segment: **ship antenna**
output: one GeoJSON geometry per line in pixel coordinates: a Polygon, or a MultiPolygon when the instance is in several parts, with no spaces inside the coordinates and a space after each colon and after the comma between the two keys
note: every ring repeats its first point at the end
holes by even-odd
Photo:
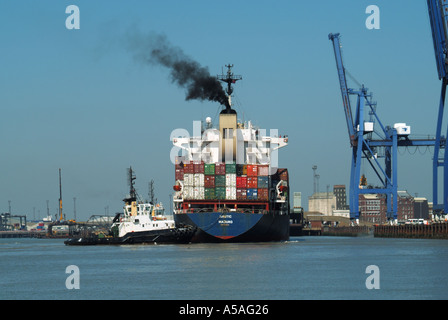
{"type": "Polygon", "coordinates": [[[228,69],[226,75],[222,74],[217,76],[218,80],[227,83],[227,87],[226,92],[228,96],[228,104],[225,109],[231,109],[231,94],[233,93],[233,89],[232,84],[236,83],[236,81],[241,80],[242,80],[242,76],[238,75],[234,75],[231,70],[234,65],[233,64],[229,64],[224,66],[228,69]]]}

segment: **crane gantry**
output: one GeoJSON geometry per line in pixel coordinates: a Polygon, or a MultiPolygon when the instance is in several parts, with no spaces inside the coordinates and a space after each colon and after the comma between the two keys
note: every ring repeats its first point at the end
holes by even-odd
{"type": "Polygon", "coordinates": [[[446,88],[448,83],[448,54],[447,31],[448,9],[448,4],[446,0],[427,0],[428,11],[430,20],[434,49],[439,80],[442,80],[438,115],[433,160],[433,211],[437,214],[448,214],[448,152],[445,151],[443,159],[440,154],[440,149],[446,149],[446,137],[441,135],[446,92],[446,88]],[[438,170],[440,166],[443,170],[443,200],[441,205],[438,200],[438,170]]]}
{"type": "Polygon", "coordinates": [[[358,90],[352,89],[347,86],[346,72],[342,59],[340,39],[340,33],[328,35],[333,44],[334,51],[341,92],[352,154],[349,195],[350,217],[353,222],[359,223],[359,194],[382,194],[386,195],[387,211],[387,218],[391,223],[397,220],[397,211],[398,171],[397,161],[398,147],[419,146],[433,146],[437,143],[437,139],[410,139],[410,127],[403,123],[396,123],[394,127],[384,126],[380,120],[376,111],[376,103],[372,101],[372,95],[363,85],[358,90]],[[381,187],[360,187],[362,159],[366,159],[381,182],[381,187]],[[350,95],[357,96],[356,109],[353,116],[350,100],[350,95]],[[365,119],[366,112],[370,115],[370,119],[365,119]],[[380,163],[379,158],[384,158],[384,164],[380,163]],[[373,130],[377,123],[381,128],[373,130]]]}

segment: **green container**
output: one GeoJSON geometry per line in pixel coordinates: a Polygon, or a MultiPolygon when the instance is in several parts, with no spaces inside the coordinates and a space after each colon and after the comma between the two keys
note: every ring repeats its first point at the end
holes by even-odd
{"type": "Polygon", "coordinates": [[[214,175],[215,173],[215,166],[214,162],[213,164],[207,164],[206,162],[204,169],[204,174],[207,175],[214,175]]]}
{"type": "Polygon", "coordinates": [[[204,191],[205,195],[205,199],[208,200],[214,200],[216,198],[215,193],[215,188],[205,188],[204,191]]]}
{"type": "Polygon", "coordinates": [[[220,199],[222,200],[226,199],[226,188],[224,187],[216,187],[215,190],[215,197],[216,199],[220,199]]]}
{"type": "Polygon", "coordinates": [[[225,187],[226,185],[226,176],[224,175],[216,175],[215,178],[215,187],[225,187]]]}
{"type": "Polygon", "coordinates": [[[236,163],[226,163],[226,174],[236,174],[236,163]]]}

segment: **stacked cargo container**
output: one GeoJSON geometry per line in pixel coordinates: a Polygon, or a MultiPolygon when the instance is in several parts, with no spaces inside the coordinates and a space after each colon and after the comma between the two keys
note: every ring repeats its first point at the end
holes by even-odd
{"type": "Polygon", "coordinates": [[[270,184],[269,169],[269,165],[238,165],[234,163],[205,163],[201,161],[188,162],[178,161],[175,167],[175,179],[183,182],[183,198],[186,200],[248,200],[269,201],[269,188],[270,184]]]}

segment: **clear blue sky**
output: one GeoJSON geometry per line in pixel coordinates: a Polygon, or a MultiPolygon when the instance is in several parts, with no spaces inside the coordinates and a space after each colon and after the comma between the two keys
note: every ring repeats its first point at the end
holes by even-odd
{"type": "MultiPolygon", "coordinates": [[[[341,32],[344,62],[351,74],[373,92],[382,122],[387,125],[402,121],[412,126],[412,133],[434,135],[440,87],[437,76],[426,1],[383,0],[305,1],[217,1],[213,0],[123,1],[4,0],[0,2],[0,151],[0,212],[7,212],[10,199],[13,214],[26,214],[32,219],[34,207],[37,217],[46,215],[46,200],[50,200],[50,214],[56,214],[59,194],[58,169],[62,168],[64,211],[70,219],[73,214],[73,197],[77,197],[77,219],[86,219],[93,214],[104,214],[107,205],[111,214],[122,211],[122,199],[127,191],[125,169],[131,165],[136,171],[138,192],[145,197],[150,179],[155,181],[157,197],[168,207],[174,179],[174,169],[168,157],[171,149],[170,132],[178,127],[192,131],[192,121],[216,116],[220,106],[212,102],[185,101],[185,91],[170,82],[168,70],[155,66],[145,66],[135,61],[125,45],[125,35],[130,29],[165,34],[170,41],[214,74],[221,73],[222,65],[233,63],[235,73],[244,77],[235,87],[235,99],[240,116],[266,129],[278,129],[280,134],[289,134],[290,145],[279,153],[280,166],[290,169],[292,191],[301,191],[305,208],[313,189],[312,165],[317,165],[320,176],[320,190],[325,191],[327,185],[344,184],[348,187],[351,155],[331,42],[326,37],[331,32],[341,32]],[[80,30],[69,30],[65,28],[66,6],[76,4],[80,10],[80,30]],[[375,3],[380,9],[380,30],[367,30],[365,7],[375,3]]],[[[400,149],[399,170],[399,189],[432,199],[432,154],[420,155],[420,149],[412,156],[400,149]]]]}

